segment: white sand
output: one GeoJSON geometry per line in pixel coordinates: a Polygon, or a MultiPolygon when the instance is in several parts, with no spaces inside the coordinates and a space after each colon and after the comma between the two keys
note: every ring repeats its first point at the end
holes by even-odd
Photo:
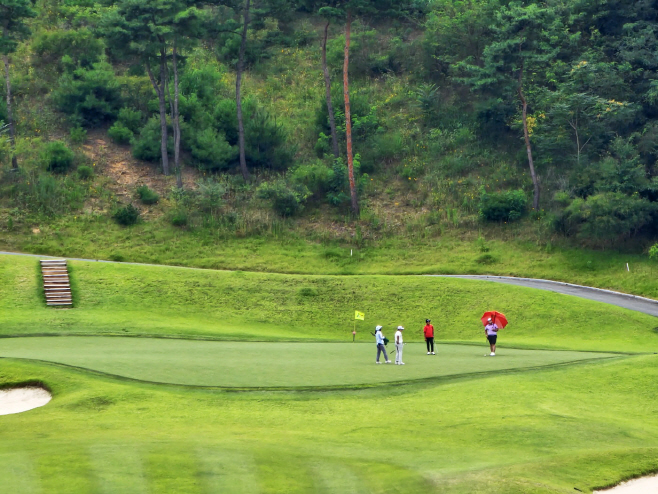
{"type": "Polygon", "coordinates": [[[23,388],[16,388],[4,390],[0,390],[0,415],[5,415],[19,413],[23,412],[46,405],[50,401],[52,397],[50,393],[44,389],[39,387],[27,387],[23,388]]]}
{"type": "Polygon", "coordinates": [[[658,494],[658,475],[654,476],[646,477],[631,480],[627,482],[624,482],[610,489],[598,491],[594,491],[594,494],[658,494]]]}

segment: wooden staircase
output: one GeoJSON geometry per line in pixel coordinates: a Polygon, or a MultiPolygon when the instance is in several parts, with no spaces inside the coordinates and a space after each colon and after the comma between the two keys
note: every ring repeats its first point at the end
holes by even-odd
{"type": "Polygon", "coordinates": [[[72,302],[70,284],[66,260],[40,260],[41,267],[44,284],[44,288],[46,299],[47,306],[72,306],[72,302]]]}

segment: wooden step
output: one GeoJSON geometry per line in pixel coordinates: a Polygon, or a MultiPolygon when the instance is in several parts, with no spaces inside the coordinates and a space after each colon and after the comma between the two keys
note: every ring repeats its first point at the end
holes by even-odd
{"type": "Polygon", "coordinates": [[[72,299],[70,287],[70,283],[66,260],[50,259],[48,260],[40,260],[43,282],[44,291],[46,299],[46,305],[56,307],[72,306],[72,299]]]}

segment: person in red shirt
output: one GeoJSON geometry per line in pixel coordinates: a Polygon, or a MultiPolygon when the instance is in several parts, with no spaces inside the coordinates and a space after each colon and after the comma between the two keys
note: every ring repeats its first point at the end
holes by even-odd
{"type": "Polygon", "coordinates": [[[435,355],[434,348],[434,330],[433,325],[429,324],[431,323],[430,319],[426,319],[426,324],[423,330],[426,343],[427,347],[427,355],[435,355]]]}

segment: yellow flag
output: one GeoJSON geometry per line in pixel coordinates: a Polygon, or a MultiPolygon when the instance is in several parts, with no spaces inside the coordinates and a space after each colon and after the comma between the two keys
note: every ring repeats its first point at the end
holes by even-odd
{"type": "Polygon", "coordinates": [[[355,320],[365,320],[365,315],[364,313],[359,311],[355,311],[355,320]]]}

